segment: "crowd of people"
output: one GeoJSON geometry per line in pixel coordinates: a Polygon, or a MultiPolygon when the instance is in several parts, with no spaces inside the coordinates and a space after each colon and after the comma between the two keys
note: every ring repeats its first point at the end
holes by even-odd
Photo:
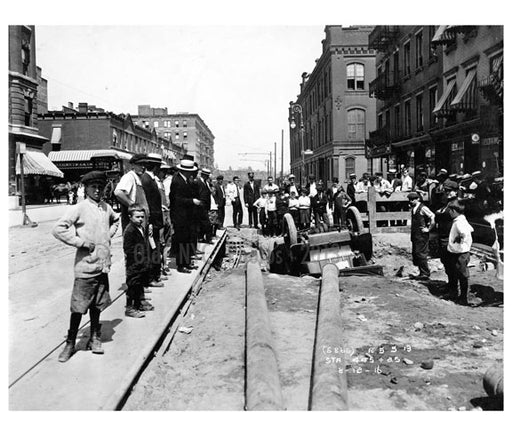
{"type": "Polygon", "coordinates": [[[122,227],[126,277],[126,299],[125,316],[139,319],[154,308],[146,296],[154,287],[163,287],[170,273],[169,258],[175,256],[177,273],[188,274],[199,267],[194,263],[203,258],[197,242],[213,245],[217,229],[223,229],[226,205],[232,205],[234,229],[240,229],[243,218],[243,204],[247,210],[250,227],[257,228],[266,236],[284,235],[285,231],[285,215],[289,212],[298,229],[304,230],[320,224],[341,229],[347,228],[347,209],[352,206],[363,207],[356,199],[356,194],[368,191],[370,185],[382,196],[399,190],[407,192],[411,211],[411,237],[413,249],[413,262],[420,270],[417,280],[428,279],[430,273],[427,260],[429,232],[437,226],[441,250],[441,259],[448,275],[450,294],[460,302],[467,305],[468,267],[472,228],[464,217],[464,198],[473,196],[482,208],[488,207],[491,200],[490,189],[478,171],[472,174],[470,184],[464,175],[457,184],[458,175],[448,175],[447,170],[440,170],[436,180],[428,179],[423,171],[419,173],[415,184],[405,168],[399,173],[391,171],[389,180],[385,180],[380,172],[370,177],[366,172],[359,180],[352,173],[346,191],[336,178],[328,188],[311,174],[306,186],[300,186],[292,173],[278,186],[270,176],[262,187],[254,178],[254,173],[249,171],[247,181],[242,187],[239,175],[225,185],[222,174],[211,180],[211,170],[199,167],[191,155],[185,155],[175,168],[167,165],[158,154],[135,154],[130,161],[132,169],[122,176],[113,192],[122,212],[118,215],[104,199],[108,179],[103,171],[91,171],[83,176],[84,199],[69,207],[53,229],[53,235],[63,242],[77,248],[70,308],[71,314],[66,344],[58,359],[64,363],[75,353],[75,343],[82,316],[89,311],[91,332],[87,348],[102,355],[100,314],[110,303],[108,275],[111,263],[110,245],[118,227],[122,227]],[[428,192],[430,207],[422,203],[422,196],[428,192]]]}

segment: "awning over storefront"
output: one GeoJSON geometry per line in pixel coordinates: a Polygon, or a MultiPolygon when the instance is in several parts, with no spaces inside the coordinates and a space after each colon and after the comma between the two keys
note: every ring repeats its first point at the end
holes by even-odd
{"type": "Polygon", "coordinates": [[[95,149],[97,150],[76,150],[54,151],[50,152],[48,156],[52,162],[66,162],[87,161],[91,159],[91,157],[97,153],[104,151],[105,150],[101,150],[95,149]]]}
{"type": "MultiPolygon", "coordinates": [[[[58,177],[62,178],[64,175],[52,162],[44,153],[32,151],[27,151],[23,157],[23,169],[25,175],[42,175],[58,177]]],[[[20,161],[19,155],[16,164],[16,174],[20,175],[20,161]]]]}
{"type": "Polygon", "coordinates": [[[476,79],[475,81],[476,69],[473,69],[468,72],[462,85],[452,102],[450,103],[450,107],[454,109],[461,110],[475,110],[476,79]]]}
{"type": "Polygon", "coordinates": [[[490,77],[491,82],[495,89],[497,95],[501,98],[503,97],[503,54],[498,55],[493,61],[492,68],[492,73],[490,77]]]}
{"type": "Polygon", "coordinates": [[[133,155],[129,153],[124,152],[117,150],[104,150],[96,153],[92,156],[90,156],[94,158],[111,157],[117,159],[119,159],[130,160],[133,155]]]}
{"type": "Polygon", "coordinates": [[[439,112],[443,109],[447,102],[448,98],[454,87],[456,82],[456,80],[450,80],[452,81],[448,82],[443,94],[442,95],[440,99],[437,103],[433,111],[434,115],[435,114],[439,112]]]}

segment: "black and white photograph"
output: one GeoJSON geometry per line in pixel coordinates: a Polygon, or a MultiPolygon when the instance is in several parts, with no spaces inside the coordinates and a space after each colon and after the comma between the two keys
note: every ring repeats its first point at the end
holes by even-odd
{"type": "MultiPolygon", "coordinates": [[[[8,77],[8,115],[6,253],[6,371],[8,382],[6,411],[11,421],[23,421],[19,412],[119,411],[127,432],[147,431],[155,415],[129,412],[232,412],[241,433],[253,421],[266,420],[270,414],[247,414],[268,411],[284,426],[291,419],[322,419],[315,412],[359,412],[355,414],[327,414],[328,420],[304,431],[342,431],[345,415],[351,432],[407,433],[421,434],[441,416],[462,432],[499,430],[504,421],[504,283],[505,279],[504,200],[504,52],[505,10],[500,2],[468,2],[447,14],[431,12],[421,16],[426,3],[398,2],[401,7],[376,3],[294,2],[250,4],[233,2],[176,4],[150,1],[147,5],[127,1],[130,19],[122,21],[123,7],[92,2],[82,19],[78,3],[71,19],[49,4],[44,18],[20,11],[8,15],[4,31],[8,77]],[[372,415],[360,412],[404,412],[372,415]]],[[[95,430],[95,415],[63,421],[40,414],[47,430],[70,435],[80,419],[85,430],[106,434],[108,429],[95,430]]],[[[188,432],[186,422],[214,418],[216,429],[228,424],[222,414],[193,415],[156,415],[173,431],[188,432]]],[[[439,434],[457,432],[446,425],[439,434]]]]}

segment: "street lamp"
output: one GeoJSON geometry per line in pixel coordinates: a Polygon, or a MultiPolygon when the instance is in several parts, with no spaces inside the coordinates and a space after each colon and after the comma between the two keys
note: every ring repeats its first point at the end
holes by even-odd
{"type": "Polygon", "coordinates": [[[309,155],[313,153],[312,150],[304,150],[304,129],[303,114],[303,110],[301,105],[297,103],[290,102],[290,110],[291,114],[290,123],[290,127],[293,131],[297,126],[295,119],[295,114],[300,115],[300,139],[301,161],[301,167],[300,176],[301,184],[305,183],[304,182],[303,178],[305,171],[305,154],[309,155]]]}

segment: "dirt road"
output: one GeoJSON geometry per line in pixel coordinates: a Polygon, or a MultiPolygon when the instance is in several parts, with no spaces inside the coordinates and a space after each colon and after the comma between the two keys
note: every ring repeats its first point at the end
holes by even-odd
{"type": "MultiPolygon", "coordinates": [[[[411,263],[408,235],[374,236],[375,262],[385,266],[385,277],[340,277],[340,289],[344,334],[337,344],[324,344],[325,356],[341,371],[347,371],[350,410],[447,410],[496,409],[502,406],[489,401],[482,386],[483,373],[493,364],[503,359],[503,282],[496,279],[493,271],[479,272],[477,259],[473,259],[469,308],[439,298],[446,278],[438,261],[431,261],[433,272],[431,282],[422,283],[395,276],[401,265],[406,278],[409,272],[417,273],[411,263]]],[[[190,334],[178,333],[166,355],[153,360],[139,380],[125,406],[125,410],[244,410],[244,333],[245,319],[244,270],[241,266],[236,270],[212,271],[182,324],[193,329],[190,334]]],[[[266,296],[278,357],[281,384],[287,410],[307,410],[319,281],[307,275],[303,278],[264,274],[266,296]]]]}

